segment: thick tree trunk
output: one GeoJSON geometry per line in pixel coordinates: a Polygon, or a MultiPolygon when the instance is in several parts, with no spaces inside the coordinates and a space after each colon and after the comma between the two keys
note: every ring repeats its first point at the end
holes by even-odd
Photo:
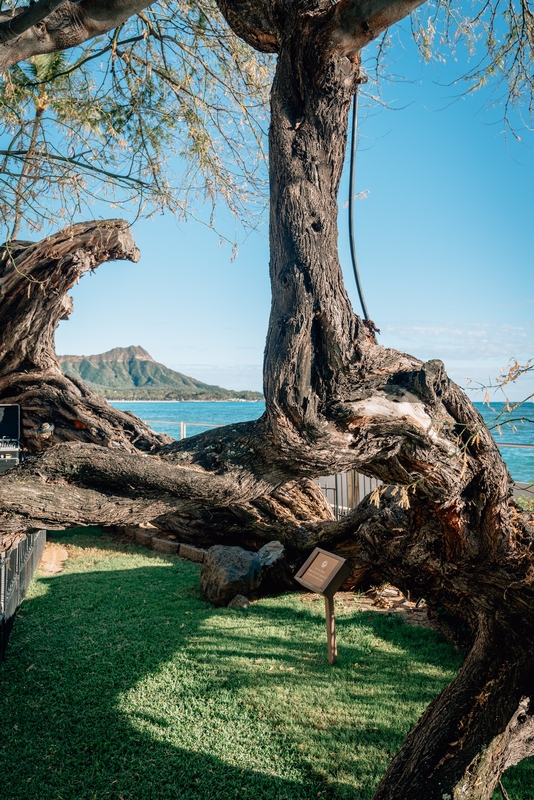
{"type": "Polygon", "coordinates": [[[131,524],[145,519],[169,526],[195,541],[220,541],[220,526],[243,544],[281,538],[294,553],[305,553],[318,543],[352,559],[354,581],[371,571],[443,609],[463,628],[469,652],[457,678],[431,705],[410,734],[377,790],[376,800],[488,800],[502,770],[533,752],[534,673],[529,657],[534,638],[534,516],[520,511],[510,498],[510,478],[492,438],[475,409],[437,361],[425,362],[377,345],[373,329],[354,315],[344,288],[337,253],[337,194],[345,147],[348,107],[359,76],[358,49],[410,4],[305,2],[259,4],[251,0],[225,0],[220,6],[239,34],[259,47],[279,52],[273,91],[270,139],[272,307],[265,359],[266,413],[262,419],[212,431],[185,441],[166,444],[133,418],[110,410],[82,385],[60,376],[52,344],[53,329],[64,312],[65,290],[84,270],[110,257],[136,257],[133,244],[120,224],[74,227],[71,246],[64,235],[2,257],[0,288],[4,324],[0,346],[0,399],[23,403],[26,449],[41,453],[0,478],[0,522],[5,528],[82,523],[131,524]],[[343,521],[328,520],[306,479],[351,468],[382,479],[385,488],[343,521]],[[279,518],[287,481],[300,481],[290,487],[285,517],[279,518]],[[42,438],[43,422],[58,420],[48,442],[42,438]]]}

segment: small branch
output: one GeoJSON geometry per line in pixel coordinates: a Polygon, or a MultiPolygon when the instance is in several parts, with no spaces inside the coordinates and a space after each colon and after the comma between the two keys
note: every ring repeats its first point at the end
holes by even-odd
{"type": "Polygon", "coordinates": [[[45,84],[51,84],[59,78],[66,76],[79,69],[88,62],[96,58],[101,57],[118,45],[121,46],[141,41],[145,39],[145,35],[139,35],[117,43],[112,42],[104,48],[96,51],[76,62],[64,71],[55,73],[53,77],[38,81],[34,81],[28,80],[26,83],[22,84],[22,88],[38,86],[45,84]]]}
{"type": "Polygon", "coordinates": [[[498,785],[504,800],[510,800],[509,796],[503,785],[501,780],[499,778],[498,785]]]}
{"type": "Polygon", "coordinates": [[[426,0],[372,0],[368,3],[363,4],[358,0],[350,0],[346,2],[337,4],[332,32],[332,44],[347,56],[354,55],[359,52],[362,48],[381,35],[384,31],[410,14],[414,9],[423,4],[426,0]]]}

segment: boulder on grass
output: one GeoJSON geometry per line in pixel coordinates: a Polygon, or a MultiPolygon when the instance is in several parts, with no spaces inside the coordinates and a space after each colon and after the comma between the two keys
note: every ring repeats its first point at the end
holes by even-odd
{"type": "Polygon", "coordinates": [[[201,586],[208,600],[217,606],[225,606],[238,594],[251,596],[260,585],[262,568],[260,558],[257,554],[236,546],[215,545],[207,550],[200,576],[201,586]]]}

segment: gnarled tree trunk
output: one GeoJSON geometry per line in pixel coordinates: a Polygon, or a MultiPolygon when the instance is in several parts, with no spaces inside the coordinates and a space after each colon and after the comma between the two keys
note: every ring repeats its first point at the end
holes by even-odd
{"type": "MultiPolygon", "coordinates": [[[[99,437],[75,425],[52,447],[0,478],[0,521],[5,527],[38,524],[155,522],[192,530],[191,539],[210,536],[217,521],[234,524],[235,541],[263,541],[273,531],[296,553],[320,544],[350,557],[356,577],[372,571],[444,609],[465,627],[469,653],[456,679],[426,710],[377,788],[376,800],[488,800],[504,768],[534,752],[533,722],[534,678],[530,655],[534,640],[534,518],[513,505],[509,477],[496,445],[470,401],[446,375],[441,361],[424,362],[376,344],[373,328],[354,315],[344,288],[337,253],[337,194],[345,149],[348,105],[360,77],[358,54],[361,47],[418,3],[369,2],[220,0],[220,6],[236,33],[260,49],[278,53],[270,128],[272,306],[265,359],[266,412],[260,420],[211,431],[184,441],[165,444],[147,431],[136,442],[119,416],[114,417],[120,447],[103,447],[99,437]],[[385,485],[375,503],[366,500],[345,520],[306,521],[300,511],[319,507],[302,482],[291,490],[299,494],[282,523],[269,522],[284,484],[352,468],[382,479],[385,485]]],[[[39,373],[42,388],[58,378],[47,344],[48,360],[16,356],[11,333],[11,342],[2,361],[3,399],[22,397],[28,420],[27,443],[37,442],[32,414],[40,393],[24,395],[25,371],[39,373]]],[[[54,267],[63,291],[77,275],[65,250],[54,267]]],[[[38,317],[50,296],[36,285],[28,291],[38,317]]],[[[24,352],[38,351],[40,336],[52,338],[45,325],[24,352]]],[[[20,303],[27,287],[7,271],[20,303]]],[[[59,401],[50,400],[62,420],[67,417],[59,401]]],[[[31,340],[31,324],[16,335],[31,340]]],[[[102,253],[119,252],[105,243],[102,253]]]]}
{"type": "Polygon", "coordinates": [[[39,452],[61,442],[89,442],[132,452],[140,450],[149,452],[170,441],[170,437],[156,435],[138,418],[115,409],[82,382],[65,376],[60,369],[55,351],[54,336],[59,321],[68,317],[72,311],[72,302],[67,292],[87,271],[93,270],[102,262],[117,259],[139,260],[139,253],[130,230],[121,219],[75,225],[38,243],[11,241],[0,246],[0,308],[2,329],[0,339],[0,403],[19,403],[22,407],[21,445],[29,453],[39,452]]]}

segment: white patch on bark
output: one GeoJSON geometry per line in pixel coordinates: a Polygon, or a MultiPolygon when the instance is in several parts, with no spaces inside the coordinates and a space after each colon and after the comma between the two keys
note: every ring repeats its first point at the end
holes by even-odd
{"type": "Polygon", "coordinates": [[[416,395],[404,392],[401,400],[394,400],[384,395],[377,395],[353,404],[355,416],[372,418],[383,417],[390,421],[407,421],[422,429],[433,442],[440,445],[449,452],[456,452],[456,448],[446,439],[439,436],[434,426],[434,421],[426,411],[424,405],[416,395]]]}

